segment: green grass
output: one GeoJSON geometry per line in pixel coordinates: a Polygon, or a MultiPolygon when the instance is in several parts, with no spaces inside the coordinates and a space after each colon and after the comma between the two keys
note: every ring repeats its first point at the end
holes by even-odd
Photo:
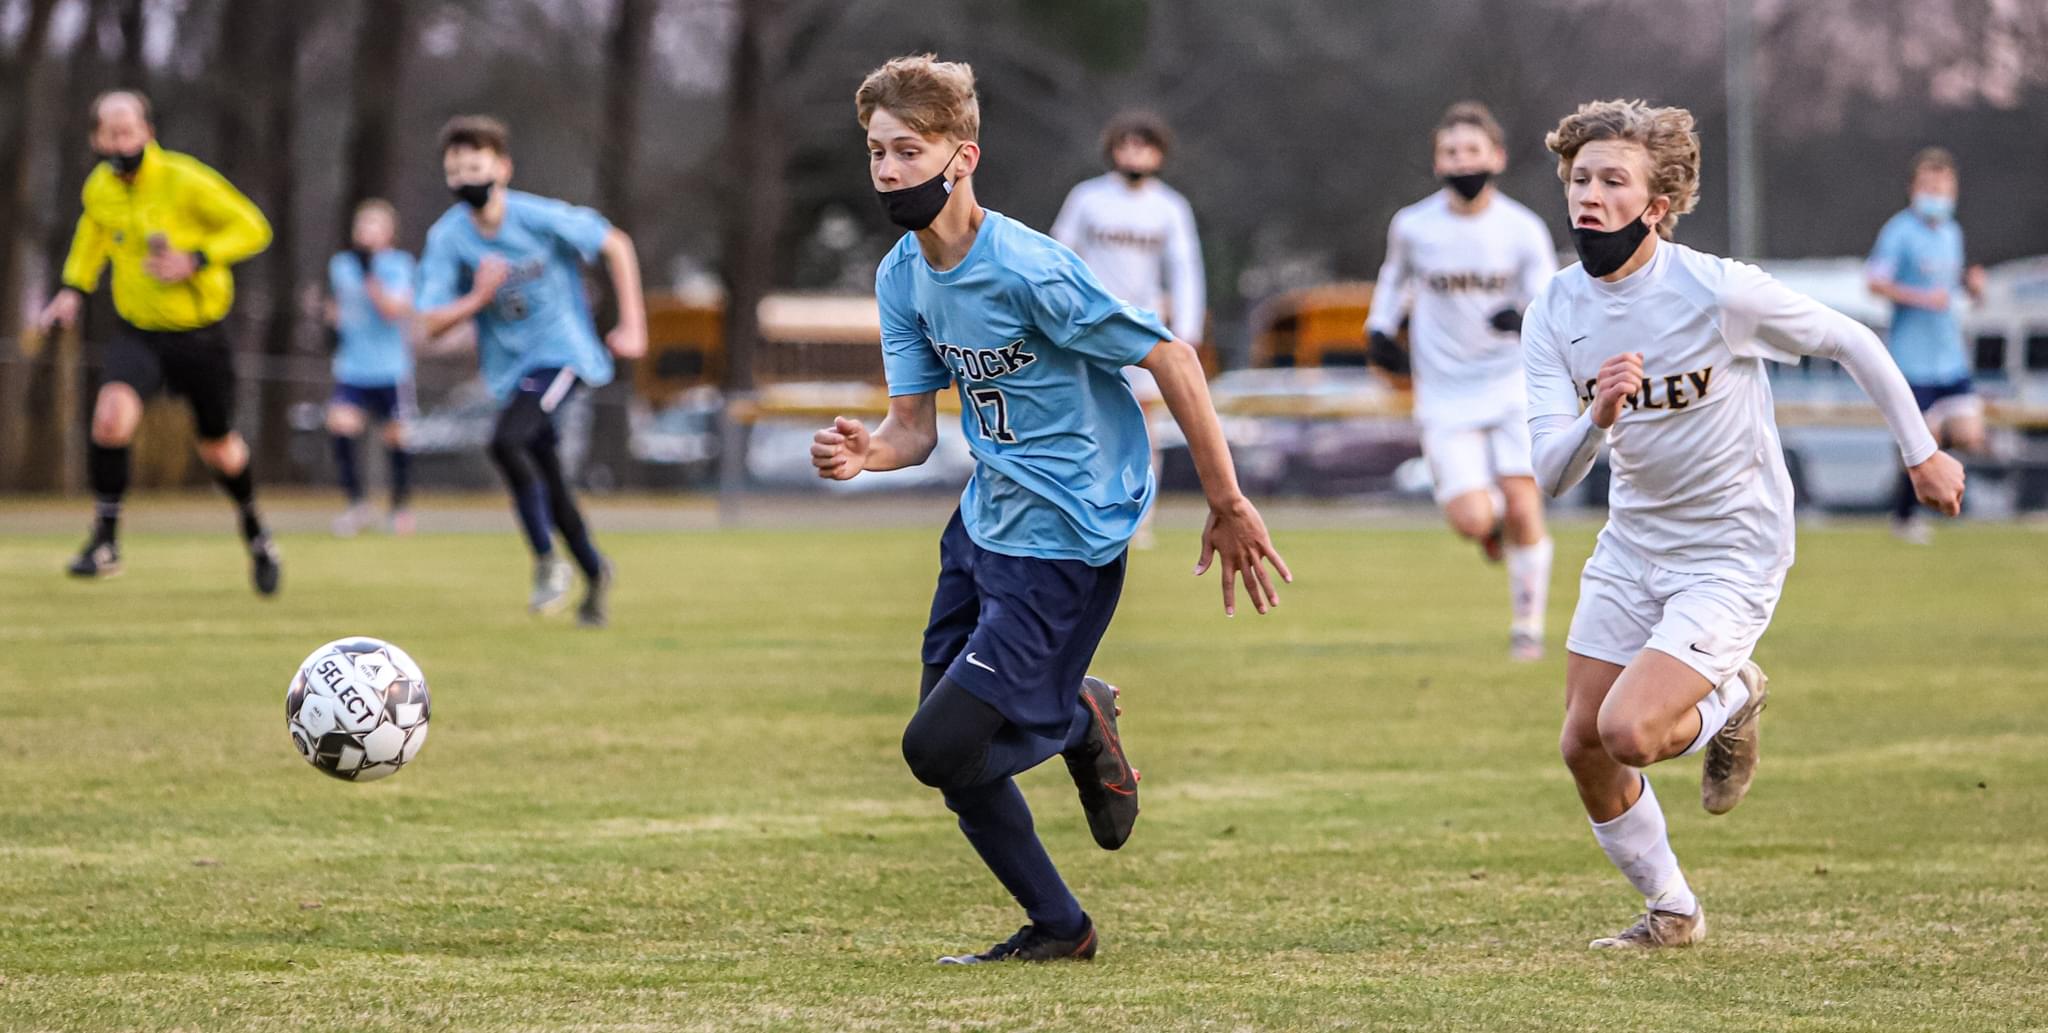
{"type": "Polygon", "coordinates": [[[1222,618],[1213,582],[1189,579],[1190,535],[1142,555],[1096,669],[1126,686],[1129,747],[1145,773],[1145,818],[1122,853],[1094,850],[1058,764],[1024,776],[1044,836],[1105,937],[1096,965],[940,970],[932,957],[1006,936],[1020,919],[898,753],[939,529],[611,536],[622,573],[615,627],[597,635],[522,614],[525,563],[511,534],[289,542],[286,592],[268,604],[248,595],[235,545],[223,536],[136,536],[121,580],[76,585],[54,575],[73,537],[0,538],[0,1029],[9,1030],[1589,1030],[2048,1029],[2048,535],[2022,528],[1958,526],[1925,551],[1857,526],[1809,532],[1760,660],[1775,678],[1762,775],[1741,811],[1711,820],[1698,809],[1692,762],[1656,769],[1679,855],[1713,919],[1707,945],[1661,956],[1592,955],[1583,943],[1629,922],[1636,899],[1596,849],[1556,753],[1563,634],[1591,527],[1562,530],[1550,662],[1522,668],[1505,663],[1503,578],[1440,530],[1283,533],[1298,580],[1275,616],[1222,618]],[[314,773],[290,750],[280,705],[288,675],[314,645],[353,632],[398,640],[423,662],[436,698],[432,737],[414,768],[376,785],[343,785],[314,773]]]}

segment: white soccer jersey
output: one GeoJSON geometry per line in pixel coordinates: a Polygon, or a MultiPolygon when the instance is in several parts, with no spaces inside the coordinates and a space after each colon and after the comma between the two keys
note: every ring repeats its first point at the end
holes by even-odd
{"type": "Polygon", "coordinates": [[[1839,361],[1878,405],[1910,466],[1926,460],[1937,449],[1913,403],[1911,391],[1874,334],[1857,322],[1787,288],[1755,267],[1660,240],[1650,263],[1615,284],[1596,280],[1576,264],[1556,275],[1529,308],[1522,335],[1539,482],[1554,495],[1585,474],[1602,436],[1587,414],[1600,366],[1614,354],[1641,352],[1645,379],[1606,436],[1612,469],[1608,523],[1601,533],[1666,570],[1770,578],[1782,575],[1794,559],[1793,489],[1784,463],[1764,360],[1795,363],[1805,354],[1839,361]]]}
{"type": "Polygon", "coordinates": [[[1523,205],[1496,191],[1482,211],[1467,215],[1454,211],[1447,188],[1398,211],[1390,223],[1386,252],[1367,325],[1368,331],[1395,335],[1400,323],[1402,291],[1413,289],[1410,337],[1417,420],[1427,426],[1451,428],[1515,419],[1523,399],[1520,342],[1516,333],[1496,331],[1490,321],[1504,308],[1520,309],[1533,298],[1556,269],[1554,245],[1544,222],[1523,205]]]}
{"type": "Polygon", "coordinates": [[[1181,194],[1151,176],[1134,188],[1120,174],[1111,173],[1078,183],[1069,194],[1049,234],[1078,254],[1113,295],[1131,304],[1163,314],[1176,338],[1199,342],[1204,332],[1206,293],[1203,263],[1192,209],[1181,194]]]}

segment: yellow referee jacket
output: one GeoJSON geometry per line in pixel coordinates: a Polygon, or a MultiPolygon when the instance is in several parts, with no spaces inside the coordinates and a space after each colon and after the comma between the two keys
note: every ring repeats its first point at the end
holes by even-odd
{"type": "Polygon", "coordinates": [[[83,209],[62,274],[63,283],[88,295],[94,291],[106,266],[111,262],[113,302],[120,318],[140,329],[162,331],[190,330],[217,323],[228,313],[235,292],[230,266],[261,253],[271,242],[273,230],[260,210],[213,169],[186,154],[164,150],[151,141],[132,183],[124,181],[103,162],[88,175],[82,191],[83,209]],[[152,236],[161,234],[170,248],[203,254],[205,263],[188,281],[163,283],[144,270],[152,236]]]}

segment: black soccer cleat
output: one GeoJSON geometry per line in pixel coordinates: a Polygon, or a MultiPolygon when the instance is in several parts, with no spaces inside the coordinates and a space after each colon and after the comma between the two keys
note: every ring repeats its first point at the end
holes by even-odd
{"type": "Polygon", "coordinates": [[[588,628],[605,628],[608,623],[608,597],[613,581],[613,569],[608,560],[602,562],[597,577],[589,580],[584,598],[578,608],[577,619],[580,626],[588,628]]]}
{"type": "Polygon", "coordinates": [[[1080,691],[1080,702],[1088,710],[1089,728],[1083,741],[1062,754],[1076,785],[1092,833],[1098,845],[1107,850],[1117,850],[1129,839],[1139,812],[1137,792],[1140,774],[1128,764],[1115,723],[1120,710],[1116,704],[1119,690],[1100,679],[1090,676],[1084,678],[1080,691]]]}
{"type": "Polygon", "coordinates": [[[253,586],[258,594],[267,597],[274,596],[279,588],[281,577],[281,554],[268,532],[257,535],[249,541],[248,546],[251,558],[251,577],[253,586]]]}
{"type": "Polygon", "coordinates": [[[1072,938],[1058,938],[1036,924],[1024,926],[1011,938],[979,954],[940,957],[940,965],[969,965],[1001,961],[1046,962],[1064,960],[1093,961],[1097,950],[1098,939],[1092,920],[1084,917],[1085,926],[1080,934],[1072,938]]]}
{"type": "Polygon", "coordinates": [[[68,575],[80,578],[108,578],[119,575],[123,570],[117,543],[111,541],[92,541],[77,555],[66,568],[68,575]]]}

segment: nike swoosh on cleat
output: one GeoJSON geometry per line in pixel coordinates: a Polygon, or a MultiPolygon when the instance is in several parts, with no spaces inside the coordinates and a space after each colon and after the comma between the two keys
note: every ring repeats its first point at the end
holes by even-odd
{"type": "Polygon", "coordinates": [[[963,658],[966,663],[980,668],[992,673],[999,673],[991,666],[978,660],[976,653],[970,652],[963,658]]]}

